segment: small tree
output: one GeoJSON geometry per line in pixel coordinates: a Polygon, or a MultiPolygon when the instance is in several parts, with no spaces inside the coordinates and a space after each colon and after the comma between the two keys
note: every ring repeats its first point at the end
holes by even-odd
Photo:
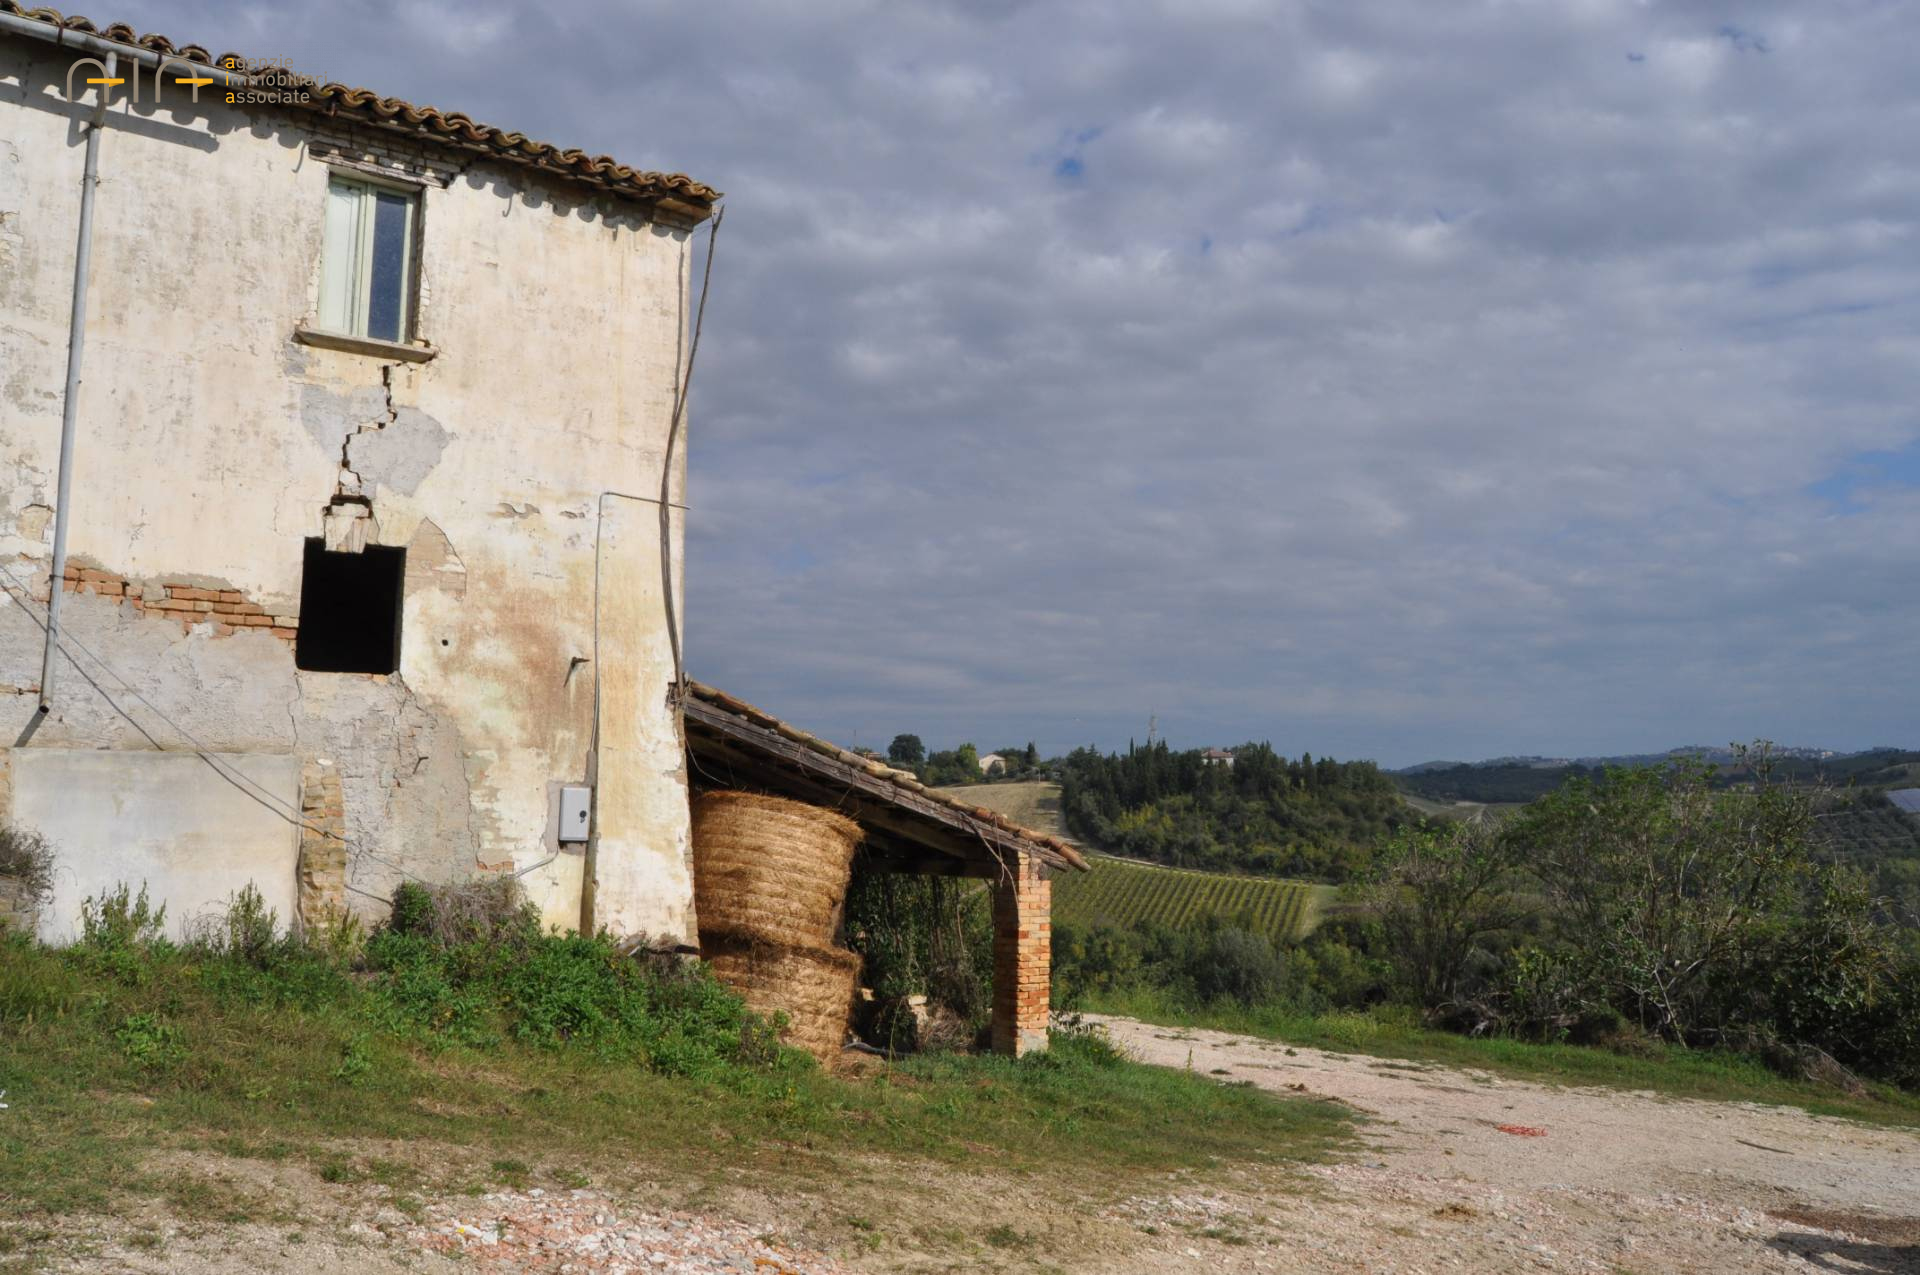
{"type": "Polygon", "coordinates": [[[1394,967],[1405,990],[1428,1015],[1438,1015],[1458,1005],[1466,974],[1475,956],[1492,936],[1513,927],[1522,916],[1514,897],[1514,864],[1511,846],[1496,827],[1478,820],[1404,828],[1384,844],[1375,860],[1371,895],[1394,967]]]}
{"type": "Polygon", "coordinates": [[[1610,769],[1597,781],[1576,777],[1516,817],[1509,831],[1566,934],[1580,945],[1591,981],[1623,1012],[1651,1031],[1679,1042],[1716,1026],[1716,986],[1752,964],[1792,920],[1811,866],[1811,799],[1807,791],[1770,783],[1764,748],[1755,759],[1756,784],[1744,790],[1714,790],[1711,765],[1681,762],[1667,769],[1610,769]]]}
{"type": "Polygon", "coordinates": [[[913,734],[897,734],[889,746],[887,755],[890,762],[903,767],[914,768],[923,764],[926,758],[926,751],[921,738],[913,734]]]}

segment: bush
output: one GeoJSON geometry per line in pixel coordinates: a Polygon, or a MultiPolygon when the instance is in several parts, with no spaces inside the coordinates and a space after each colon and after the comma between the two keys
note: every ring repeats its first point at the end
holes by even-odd
{"type": "Polygon", "coordinates": [[[124,883],[97,896],[84,898],[81,909],[82,937],[75,950],[76,959],[86,966],[124,982],[136,983],[145,979],[152,954],[172,948],[164,936],[165,905],[151,907],[145,882],[135,896],[124,883]]]}
{"type": "Polygon", "coordinates": [[[486,877],[457,883],[429,884],[413,881],[402,882],[393,893],[386,929],[397,934],[428,938],[444,946],[509,939],[539,931],[538,914],[526,900],[519,882],[511,877],[486,877]]]}
{"type": "Polygon", "coordinates": [[[278,918],[276,911],[267,906],[262,895],[250,881],[238,893],[230,895],[224,912],[216,917],[195,921],[194,946],[204,951],[233,956],[256,966],[265,965],[277,943],[278,918]]]}
{"type": "Polygon", "coordinates": [[[396,934],[412,936],[426,936],[433,929],[434,905],[432,896],[424,884],[413,881],[403,881],[393,892],[386,929],[396,934]]]}
{"type": "Polygon", "coordinates": [[[44,903],[51,893],[53,881],[53,852],[44,837],[37,833],[0,822],[0,877],[14,881],[30,907],[44,903]]]}
{"type": "Polygon", "coordinates": [[[1209,933],[1190,956],[1188,975],[1197,996],[1204,1002],[1233,1001],[1247,1007],[1278,1000],[1285,985],[1284,966],[1272,943],[1264,936],[1234,927],[1225,927],[1209,933]]]}
{"type": "Polygon", "coordinates": [[[791,1060],[766,1024],[748,1014],[739,998],[716,981],[704,966],[674,958],[638,959],[622,953],[609,936],[545,934],[510,882],[484,882],[484,888],[403,886],[396,893],[392,918],[366,945],[374,1015],[390,1031],[434,1042],[489,1048],[509,1040],[544,1049],[583,1049],[605,1058],[637,1062],[664,1074],[717,1077],[731,1067],[768,1065],[791,1060]],[[432,906],[429,914],[418,906],[423,896],[432,906]]]}
{"type": "Polygon", "coordinates": [[[991,1012],[992,930],[990,892],[973,883],[856,868],[849,888],[844,924],[847,945],[865,958],[864,979],[882,1003],[923,994],[931,1006],[948,1010],[965,1025],[960,1034],[969,1036],[985,1024],[991,1012]]]}

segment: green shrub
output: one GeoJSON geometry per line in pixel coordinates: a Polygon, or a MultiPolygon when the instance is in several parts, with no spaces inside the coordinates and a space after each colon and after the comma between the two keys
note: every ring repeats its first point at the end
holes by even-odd
{"type": "Polygon", "coordinates": [[[931,1005],[949,1010],[971,1029],[984,1025],[991,1010],[992,929],[990,892],[977,884],[934,877],[923,877],[856,867],[847,896],[844,926],[848,946],[865,958],[865,979],[882,1002],[923,994],[931,1005]]]}
{"type": "Polygon", "coordinates": [[[335,1078],[349,1084],[360,1084],[374,1071],[367,1033],[359,1033],[352,1036],[343,1044],[341,1060],[333,1073],[335,1078]]]}
{"type": "Polygon", "coordinates": [[[170,951],[172,946],[164,936],[165,906],[151,907],[145,883],[135,896],[124,883],[83,900],[81,909],[82,937],[73,950],[73,957],[83,968],[133,986],[147,979],[153,955],[170,951]]]}
{"type": "Polygon", "coordinates": [[[0,1023],[34,1022],[63,1015],[71,1010],[79,1000],[83,989],[80,979],[55,953],[42,947],[26,934],[0,933],[0,1023]]]}
{"type": "Polygon", "coordinates": [[[1235,927],[1223,927],[1206,934],[1189,959],[1188,977],[1202,1002],[1230,1000],[1250,1007],[1278,999],[1285,983],[1283,964],[1270,939],[1235,927]]]}
{"type": "Polygon", "coordinates": [[[37,907],[52,893],[53,851],[41,834],[0,822],[0,878],[12,879],[23,892],[27,902],[37,907]]]}
{"type": "Polygon", "coordinates": [[[256,886],[250,881],[238,892],[229,896],[225,911],[206,925],[196,924],[195,946],[204,951],[230,955],[255,965],[264,965],[277,944],[278,917],[276,911],[268,906],[256,886]]]}
{"type": "Polygon", "coordinates": [[[424,884],[414,881],[404,881],[394,890],[386,929],[393,933],[403,935],[427,935],[432,931],[435,908],[432,895],[424,884]]]}
{"type": "Polygon", "coordinates": [[[150,905],[147,886],[143,882],[136,897],[124,882],[97,897],[89,896],[82,901],[82,946],[101,952],[109,952],[151,947],[165,942],[163,930],[166,911],[164,903],[156,909],[150,905]]]}
{"type": "Polygon", "coordinates": [[[326,914],[318,923],[308,926],[303,936],[304,945],[339,967],[353,967],[363,962],[368,934],[359,917],[350,911],[342,911],[329,904],[326,914]]]}
{"type": "Polygon", "coordinates": [[[400,887],[391,921],[368,940],[364,954],[373,978],[369,1011],[389,1031],[433,1042],[487,1048],[509,1040],[549,1050],[582,1050],[674,1075],[718,1076],[730,1067],[773,1065],[792,1056],[778,1046],[770,1027],[747,1013],[741,1001],[695,962],[628,956],[607,936],[541,934],[536,917],[507,881],[446,888],[400,887]],[[421,897],[434,909],[428,920],[416,908],[421,897]]]}
{"type": "Polygon", "coordinates": [[[1087,1022],[1078,1014],[1055,1015],[1049,1030],[1049,1054],[1060,1064],[1075,1064],[1099,1068],[1116,1067],[1130,1061],[1125,1050],[1115,1043],[1105,1028],[1087,1022]]]}
{"type": "Polygon", "coordinates": [[[177,1060],[182,1052],[182,1034],[179,1028],[149,1012],[125,1016],[115,1030],[115,1036],[127,1057],[144,1066],[158,1066],[177,1060]]]}

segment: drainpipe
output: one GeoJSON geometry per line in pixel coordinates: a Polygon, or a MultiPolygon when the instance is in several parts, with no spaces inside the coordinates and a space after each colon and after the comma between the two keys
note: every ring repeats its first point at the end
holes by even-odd
{"type": "MultiPolygon", "coordinates": [[[[68,354],[58,469],[53,548],[45,648],[43,653],[38,710],[43,715],[51,712],[64,588],[74,443],[84,347],[84,333],[95,196],[98,180],[98,151],[112,84],[102,83],[99,88],[95,109],[87,132],[71,310],[68,354]]],[[[107,51],[105,61],[105,79],[115,79],[118,60],[116,51],[107,51]]]]}

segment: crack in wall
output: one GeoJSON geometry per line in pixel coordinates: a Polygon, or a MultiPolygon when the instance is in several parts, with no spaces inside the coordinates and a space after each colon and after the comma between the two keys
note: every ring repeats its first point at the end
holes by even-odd
{"type": "Polygon", "coordinates": [[[335,497],[364,497],[364,481],[351,454],[354,440],[364,434],[383,431],[398,419],[398,410],[393,391],[393,375],[398,363],[384,363],[380,365],[381,381],[381,392],[384,404],[384,412],[370,423],[362,423],[346,431],[341,441],[340,475],[336,483],[335,497]]]}

